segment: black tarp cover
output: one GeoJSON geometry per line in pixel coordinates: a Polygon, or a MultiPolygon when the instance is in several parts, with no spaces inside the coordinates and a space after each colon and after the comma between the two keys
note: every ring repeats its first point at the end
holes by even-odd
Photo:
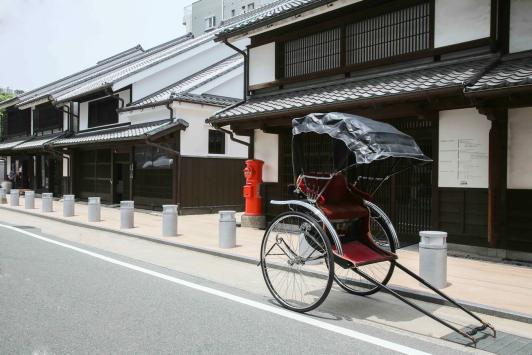
{"type": "Polygon", "coordinates": [[[355,154],[357,164],[367,164],[373,161],[385,159],[390,157],[401,158],[408,158],[426,162],[432,161],[429,157],[425,156],[413,138],[410,136],[401,132],[391,125],[386,123],[355,115],[335,112],[329,113],[314,113],[298,118],[293,119],[292,123],[294,136],[304,133],[309,133],[326,134],[335,139],[343,141],[349,150],[355,154]]]}

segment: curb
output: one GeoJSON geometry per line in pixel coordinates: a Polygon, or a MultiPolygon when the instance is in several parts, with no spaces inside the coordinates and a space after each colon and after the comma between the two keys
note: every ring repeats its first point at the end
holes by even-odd
{"type": "MultiPolygon", "coordinates": [[[[11,211],[38,217],[75,226],[113,233],[157,243],[180,248],[224,258],[256,265],[260,263],[260,259],[235,254],[228,251],[226,252],[184,243],[161,240],[145,235],[128,232],[118,229],[109,228],[62,219],[57,217],[44,215],[0,206],[0,210],[11,211]]],[[[528,314],[510,311],[486,305],[456,299],[457,303],[471,311],[516,321],[532,324],[532,314],[528,314]]],[[[427,292],[419,290],[414,290],[399,286],[394,285],[389,288],[408,298],[430,303],[455,307],[444,299],[427,292]]]]}

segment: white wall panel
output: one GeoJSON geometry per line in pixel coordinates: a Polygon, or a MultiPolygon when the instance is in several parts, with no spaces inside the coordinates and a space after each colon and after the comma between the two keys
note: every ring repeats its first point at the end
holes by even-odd
{"type": "Polygon", "coordinates": [[[438,183],[439,187],[488,188],[488,165],[489,143],[489,133],[492,123],[483,115],[479,114],[477,110],[473,108],[442,111],[439,114],[439,144],[438,183]]]}
{"type": "Polygon", "coordinates": [[[531,147],[532,137],[532,107],[527,107],[508,110],[508,161],[507,165],[508,171],[508,179],[507,184],[508,188],[521,189],[532,189],[532,151],[531,147]]]}
{"type": "Polygon", "coordinates": [[[251,48],[249,54],[249,81],[250,85],[255,85],[270,82],[275,80],[275,43],[273,42],[257,47],[251,48]]]}
{"type": "Polygon", "coordinates": [[[279,151],[278,135],[265,133],[260,130],[254,130],[254,158],[264,161],[263,170],[263,182],[278,182],[279,163],[278,159],[279,151]]]}
{"type": "Polygon", "coordinates": [[[491,0],[435,0],[435,47],[440,47],[487,37],[490,37],[490,26],[491,0]]]}
{"type": "Polygon", "coordinates": [[[511,53],[532,49],[532,0],[511,0],[510,17],[510,47],[509,49],[511,53]]]}

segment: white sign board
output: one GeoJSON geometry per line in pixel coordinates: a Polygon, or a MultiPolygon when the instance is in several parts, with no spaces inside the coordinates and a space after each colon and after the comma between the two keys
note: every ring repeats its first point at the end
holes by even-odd
{"type": "Polygon", "coordinates": [[[438,165],[439,169],[438,182],[439,187],[488,188],[489,138],[491,123],[485,116],[481,115],[474,109],[462,109],[457,110],[441,111],[439,121],[439,160],[438,165]]]}

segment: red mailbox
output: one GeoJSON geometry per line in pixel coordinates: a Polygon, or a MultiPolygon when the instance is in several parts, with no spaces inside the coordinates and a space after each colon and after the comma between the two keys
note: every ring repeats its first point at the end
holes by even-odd
{"type": "Polygon", "coordinates": [[[262,216],[262,199],[260,195],[259,189],[262,182],[262,167],[264,162],[260,160],[246,160],[246,166],[243,171],[246,179],[246,184],[243,188],[243,195],[245,199],[245,214],[252,216],[262,216]]]}

